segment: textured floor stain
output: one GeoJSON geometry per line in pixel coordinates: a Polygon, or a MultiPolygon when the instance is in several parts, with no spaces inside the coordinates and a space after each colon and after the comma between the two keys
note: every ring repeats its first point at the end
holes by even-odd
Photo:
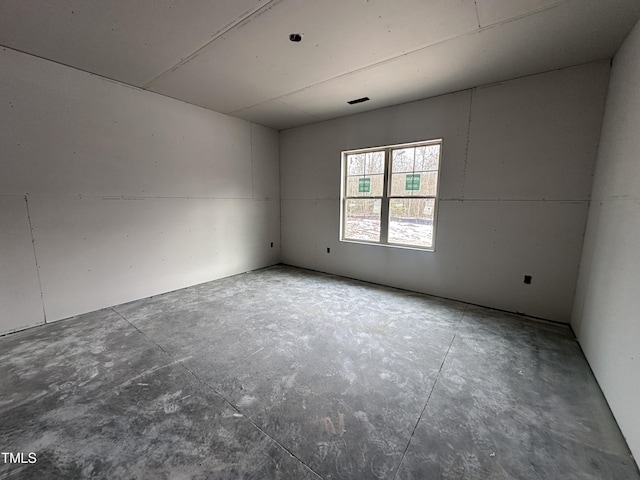
{"type": "Polygon", "coordinates": [[[335,417],[335,424],[333,416],[318,417],[314,417],[311,421],[311,423],[321,429],[326,433],[332,435],[343,436],[345,432],[344,414],[338,413],[335,417]]]}

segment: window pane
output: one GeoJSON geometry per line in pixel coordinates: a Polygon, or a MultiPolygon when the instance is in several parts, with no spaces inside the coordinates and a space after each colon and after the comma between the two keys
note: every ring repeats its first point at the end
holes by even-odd
{"type": "Polygon", "coordinates": [[[390,196],[435,196],[437,189],[437,172],[439,164],[439,160],[440,144],[415,147],[410,147],[393,150],[392,155],[392,170],[390,190],[390,196]]]}
{"type": "Polygon", "coordinates": [[[415,195],[432,196],[436,196],[437,187],[438,171],[433,171],[431,172],[420,172],[421,178],[420,189],[417,191],[415,191],[415,195]]]}
{"type": "Polygon", "coordinates": [[[439,159],[440,145],[436,144],[437,145],[429,145],[420,147],[416,147],[416,152],[415,171],[427,171],[438,170],[439,166],[439,159]]]}
{"type": "Polygon", "coordinates": [[[353,196],[358,197],[379,197],[383,196],[384,174],[375,174],[377,175],[361,176],[347,176],[347,187],[346,196],[351,197],[353,196]]]}
{"type": "Polygon", "coordinates": [[[377,151],[375,152],[370,152],[366,154],[366,168],[365,172],[367,175],[380,174],[384,174],[384,162],[385,156],[384,151],[377,151]]]}
{"type": "Polygon", "coordinates": [[[392,150],[392,172],[413,172],[414,168],[415,148],[403,148],[403,149],[392,150]]]}
{"type": "Polygon", "coordinates": [[[419,191],[421,183],[420,175],[414,176],[414,173],[396,173],[392,174],[391,183],[391,196],[413,196],[418,188],[419,191]]]}
{"type": "Polygon", "coordinates": [[[381,199],[346,199],[344,209],[344,238],[353,240],[380,241],[381,199]]]}
{"type": "Polygon", "coordinates": [[[367,176],[384,173],[384,165],[385,155],[384,150],[364,153],[347,155],[347,175],[352,176],[367,176]]]}
{"type": "Polygon", "coordinates": [[[391,179],[391,191],[390,196],[435,196],[437,188],[437,171],[435,172],[423,172],[401,173],[393,173],[391,179]]]}
{"type": "Polygon", "coordinates": [[[415,246],[426,247],[431,247],[433,244],[433,223],[435,211],[435,202],[434,198],[426,199],[419,198],[409,199],[391,198],[389,206],[389,224],[388,241],[392,243],[415,246]]]}
{"type": "Polygon", "coordinates": [[[347,156],[347,175],[364,175],[365,173],[366,154],[351,154],[347,156]]]}

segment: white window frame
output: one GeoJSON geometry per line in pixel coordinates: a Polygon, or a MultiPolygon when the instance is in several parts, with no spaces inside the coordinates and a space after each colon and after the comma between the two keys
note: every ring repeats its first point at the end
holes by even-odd
{"type": "Polygon", "coordinates": [[[340,204],[340,241],[342,242],[373,245],[434,252],[436,244],[436,230],[438,214],[438,200],[443,148],[443,138],[433,139],[432,140],[367,148],[341,151],[341,181],[340,204]],[[436,178],[435,195],[391,196],[391,181],[392,167],[391,162],[393,150],[411,147],[429,146],[430,145],[439,145],[438,166],[436,178]],[[389,229],[389,208],[390,201],[395,198],[418,198],[433,199],[434,206],[431,247],[416,245],[395,243],[388,241],[389,229]],[[382,196],[352,197],[347,196],[347,155],[359,154],[371,152],[384,152],[384,180],[382,196]],[[359,239],[345,238],[345,213],[347,200],[359,198],[381,199],[380,226],[380,240],[376,241],[359,239]]]}

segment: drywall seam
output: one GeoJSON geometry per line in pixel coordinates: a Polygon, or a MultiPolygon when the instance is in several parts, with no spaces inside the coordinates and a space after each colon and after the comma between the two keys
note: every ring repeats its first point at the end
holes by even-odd
{"type": "Polygon", "coordinates": [[[475,89],[470,89],[468,119],[467,124],[466,141],[464,163],[462,179],[461,199],[464,199],[464,195],[466,175],[469,148],[470,142],[471,118],[473,98],[473,94],[475,89]]]}
{"type": "MultiPolygon", "coordinates": [[[[547,10],[557,8],[559,4],[553,4],[518,16],[496,22],[482,27],[459,34],[455,34],[435,42],[402,51],[402,53],[393,55],[343,73],[337,74],[332,77],[320,80],[276,97],[265,100],[230,111],[225,111],[224,113],[231,116],[236,115],[245,110],[252,109],[259,107],[274,100],[287,104],[284,99],[300,93],[304,91],[335,80],[345,78],[374,68],[394,61],[400,58],[405,57],[418,52],[432,48],[463,37],[468,37],[480,34],[485,31],[516,21],[520,19],[539,14],[547,10]]],[[[550,71],[560,70],[564,68],[569,68],[576,65],[570,65],[570,66],[552,69],[550,71]]],[[[546,71],[532,74],[524,75],[524,77],[546,73],[546,71]]],[[[521,77],[516,77],[503,80],[506,81],[514,80],[521,77]]],[[[459,92],[457,91],[441,94],[445,95],[459,92]]],[[[458,91],[469,90],[467,88],[458,91]]],[[[488,86],[493,84],[483,85],[488,86]]],[[[297,125],[295,128],[302,125],[297,125]]]]}
{"type": "Polygon", "coordinates": [[[113,84],[128,88],[135,91],[153,95],[174,100],[182,104],[197,108],[207,112],[217,114],[224,117],[231,117],[231,115],[219,112],[203,106],[193,103],[184,100],[170,95],[159,93],[149,89],[142,88],[138,86],[100,74],[94,73],[75,66],[64,63],[60,61],[54,60],[19,49],[0,44],[0,48],[6,51],[11,51],[56,65],[62,66],[83,74],[100,79],[113,84]]]}
{"type": "MultiPolygon", "coordinates": [[[[585,204],[589,205],[591,201],[587,200],[566,198],[554,199],[530,199],[526,198],[522,199],[514,198],[472,198],[450,197],[438,197],[438,201],[457,202],[477,202],[510,203],[547,203],[570,204],[585,204]]],[[[284,200],[331,200],[338,201],[342,199],[337,196],[333,197],[325,196],[317,198],[299,197],[293,197],[287,198],[284,200]]]]}
{"type": "Polygon", "coordinates": [[[462,198],[449,197],[445,198],[439,198],[439,201],[464,202],[485,202],[508,203],[549,203],[572,204],[589,204],[589,200],[573,199],[531,199],[523,198],[525,199],[495,198],[462,198]]]}
{"type": "Polygon", "coordinates": [[[481,29],[482,27],[480,22],[478,9],[477,0],[474,0],[474,5],[475,9],[476,17],[478,24],[478,29],[481,29]]]}
{"type": "Polygon", "coordinates": [[[239,17],[237,21],[231,23],[214,34],[210,40],[199,48],[170,68],[155,77],[142,86],[144,90],[149,89],[153,83],[160,79],[170,72],[174,71],[193,60],[204,49],[230,31],[247,23],[265,11],[270,9],[282,0],[268,0],[267,3],[255,9],[247,11],[239,17]]]}
{"type": "Polygon", "coordinates": [[[38,285],[40,292],[40,297],[42,309],[43,313],[44,323],[47,323],[47,319],[46,312],[44,304],[44,296],[43,292],[41,279],[40,274],[40,269],[38,261],[34,235],[30,212],[29,207],[28,199],[28,195],[25,195],[24,198],[26,206],[28,222],[29,224],[31,240],[37,277],[38,281],[38,285]]]}
{"type": "Polygon", "coordinates": [[[283,218],[282,195],[282,170],[282,152],[281,148],[282,142],[282,135],[281,131],[278,131],[278,187],[279,193],[278,197],[279,209],[279,243],[278,247],[280,252],[279,259],[280,257],[280,263],[282,263],[283,257],[283,251],[282,247],[283,243],[282,218],[283,218]]]}
{"type": "Polygon", "coordinates": [[[252,200],[256,200],[255,190],[254,185],[254,169],[253,138],[253,125],[248,122],[249,126],[250,155],[251,173],[251,184],[252,200]]]}
{"type": "MultiPolygon", "coordinates": [[[[199,196],[195,195],[191,196],[152,195],[131,195],[85,194],[44,193],[36,195],[39,197],[62,198],[95,199],[111,200],[152,200],[161,199],[184,200],[252,200],[253,198],[249,196],[245,197],[205,196],[199,196]]],[[[10,194],[8,195],[0,195],[1,196],[24,196],[22,195],[10,194]]]]}

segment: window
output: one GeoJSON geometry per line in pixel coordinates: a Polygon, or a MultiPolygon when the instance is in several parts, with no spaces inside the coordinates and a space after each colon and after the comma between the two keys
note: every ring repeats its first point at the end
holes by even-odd
{"type": "Polygon", "coordinates": [[[433,250],[435,245],[435,223],[437,206],[438,178],[442,140],[348,151],[342,152],[341,225],[341,240],[433,250]]]}

